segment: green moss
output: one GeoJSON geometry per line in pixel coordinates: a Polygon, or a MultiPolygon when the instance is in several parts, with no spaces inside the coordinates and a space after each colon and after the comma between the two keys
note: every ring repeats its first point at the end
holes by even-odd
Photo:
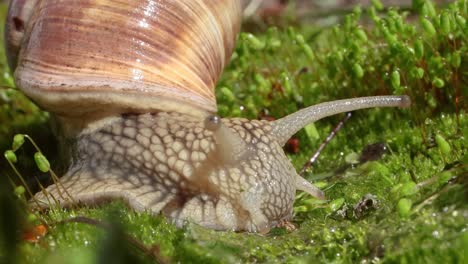
{"type": "MultiPolygon", "coordinates": [[[[334,139],[327,146],[306,177],[325,190],[327,201],[319,201],[299,192],[294,208],[295,214],[293,221],[298,230],[292,231],[277,227],[266,235],[212,231],[193,225],[178,229],[163,218],[144,213],[135,213],[118,201],[95,208],[56,209],[38,216],[49,224],[48,233],[36,244],[10,236],[2,236],[0,246],[0,262],[9,256],[6,245],[19,241],[17,257],[25,263],[61,263],[72,260],[76,263],[86,263],[103,258],[149,262],[154,259],[126,240],[129,235],[149,247],[155,246],[165,260],[195,263],[227,263],[250,262],[282,263],[339,262],[352,263],[366,261],[421,263],[464,263],[468,246],[467,224],[468,146],[468,121],[465,104],[467,80],[465,65],[467,58],[467,2],[460,0],[441,10],[428,1],[414,1],[415,14],[393,8],[378,14],[380,1],[373,1],[374,6],[365,11],[357,8],[337,26],[322,28],[303,23],[287,28],[270,28],[261,34],[242,33],[233,58],[220,81],[216,92],[221,116],[242,116],[252,118],[268,116],[278,118],[306,106],[331,99],[381,94],[409,94],[414,102],[410,109],[379,109],[356,112],[334,139]],[[378,160],[359,163],[360,152],[371,143],[385,142],[388,151],[378,160]],[[78,215],[112,224],[104,227],[69,221],[78,215]]],[[[3,151],[11,148],[14,133],[30,133],[46,152],[56,148],[50,133],[43,128],[49,116],[40,111],[16,90],[0,90],[0,146],[3,151]]],[[[300,142],[300,154],[289,155],[297,169],[301,168],[321,142],[337,123],[340,116],[321,121],[296,135],[300,142]]],[[[24,202],[12,193],[0,196],[2,226],[10,220],[18,224],[21,232],[40,222],[20,214],[16,215],[10,208],[25,208],[11,204],[24,202]]],[[[39,172],[34,167],[33,150],[22,147],[16,153],[21,171],[27,176],[24,167],[30,167],[34,174],[39,172]]],[[[5,175],[13,176],[12,171],[0,160],[0,184],[5,185],[5,175]]],[[[11,78],[2,59],[1,66],[2,85],[11,85],[11,78]]]]}

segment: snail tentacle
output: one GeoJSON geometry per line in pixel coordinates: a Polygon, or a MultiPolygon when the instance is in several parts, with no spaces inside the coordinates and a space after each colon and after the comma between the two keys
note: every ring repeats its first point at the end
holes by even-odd
{"type": "Polygon", "coordinates": [[[302,177],[298,175],[296,175],[296,186],[297,190],[300,190],[305,192],[318,199],[325,199],[325,195],[323,191],[322,191],[311,183],[302,177]]]}
{"type": "Polygon", "coordinates": [[[403,108],[409,106],[411,102],[409,96],[371,96],[369,97],[364,97],[339,100],[317,104],[298,111],[292,114],[272,122],[272,126],[273,128],[272,133],[280,145],[284,145],[291,136],[307,125],[325,117],[337,114],[361,109],[379,107],[399,107],[403,108]]]}

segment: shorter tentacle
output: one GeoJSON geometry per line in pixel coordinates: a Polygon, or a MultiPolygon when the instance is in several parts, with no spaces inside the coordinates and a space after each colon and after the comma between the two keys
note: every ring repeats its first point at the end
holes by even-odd
{"type": "Polygon", "coordinates": [[[323,191],[322,191],[317,187],[312,184],[302,177],[298,175],[296,177],[296,188],[309,194],[318,199],[325,199],[325,196],[323,191]]]}

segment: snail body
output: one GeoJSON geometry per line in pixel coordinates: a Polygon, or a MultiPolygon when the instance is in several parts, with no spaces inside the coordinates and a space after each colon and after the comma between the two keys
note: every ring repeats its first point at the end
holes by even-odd
{"type": "Polygon", "coordinates": [[[304,126],[326,116],[363,108],[405,106],[410,104],[406,96],[387,96],[367,97],[336,101],[315,105],[273,122],[235,118],[229,119],[217,117],[214,90],[217,81],[232,52],[240,26],[242,0],[187,0],[177,1],[165,0],[101,1],[18,0],[11,3],[7,20],[7,47],[9,51],[9,63],[14,72],[16,85],[41,107],[51,112],[60,121],[71,155],[70,167],[57,184],[49,186],[46,193],[38,193],[36,197],[44,208],[56,202],[63,206],[79,203],[93,204],[115,198],[123,199],[135,210],[162,213],[179,225],[191,221],[213,229],[263,232],[292,217],[292,208],[296,190],[302,190],[318,198],[323,198],[322,192],[297,174],[281,148],[290,137],[304,126]]]}

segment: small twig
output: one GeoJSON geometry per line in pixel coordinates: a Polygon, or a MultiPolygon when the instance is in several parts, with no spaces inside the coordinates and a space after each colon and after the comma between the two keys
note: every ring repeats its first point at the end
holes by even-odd
{"type": "Polygon", "coordinates": [[[310,168],[317,159],[321,153],[321,152],[330,141],[334,138],[337,133],[347,121],[351,117],[352,113],[348,112],[345,116],[331,132],[327,137],[321,144],[317,150],[309,160],[309,161],[305,163],[301,170],[299,174],[302,176],[305,172],[306,170],[310,168]]]}
{"type": "Polygon", "coordinates": [[[450,187],[450,186],[451,185],[447,184],[442,188],[440,189],[435,191],[418,204],[414,207],[414,211],[418,211],[425,206],[431,203],[436,199],[443,193],[447,191],[450,187]]]}
{"type": "Polygon", "coordinates": [[[248,4],[244,10],[243,15],[244,18],[248,18],[254,15],[260,7],[262,3],[265,0],[251,0],[249,4],[248,4]]]}

